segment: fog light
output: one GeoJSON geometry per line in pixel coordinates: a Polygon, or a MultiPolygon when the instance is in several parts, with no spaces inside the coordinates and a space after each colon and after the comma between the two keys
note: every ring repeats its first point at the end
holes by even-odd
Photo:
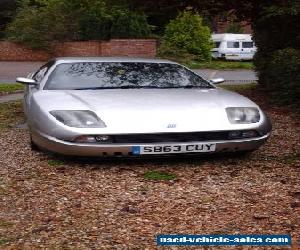
{"type": "Polygon", "coordinates": [[[99,142],[106,142],[110,140],[110,137],[107,135],[99,135],[95,136],[96,141],[99,142]]]}
{"type": "Polygon", "coordinates": [[[252,130],[248,131],[244,131],[242,132],[242,136],[243,138],[247,138],[256,137],[257,136],[257,132],[252,130]]]}
{"type": "Polygon", "coordinates": [[[248,130],[250,131],[230,131],[228,135],[229,140],[230,139],[234,139],[249,138],[257,137],[258,135],[258,133],[257,132],[253,130],[248,130]]]}
{"type": "Polygon", "coordinates": [[[228,134],[229,139],[236,139],[241,138],[242,132],[240,131],[233,131],[229,132],[229,136],[228,134]]]}
{"type": "Polygon", "coordinates": [[[94,136],[90,136],[82,135],[84,136],[80,136],[75,139],[75,142],[84,143],[91,143],[96,142],[96,140],[94,136]]]}

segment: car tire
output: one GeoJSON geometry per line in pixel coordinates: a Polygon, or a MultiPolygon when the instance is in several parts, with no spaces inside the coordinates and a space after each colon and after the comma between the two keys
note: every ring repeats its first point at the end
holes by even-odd
{"type": "Polygon", "coordinates": [[[30,142],[31,150],[33,151],[37,151],[37,152],[41,151],[39,147],[34,143],[31,136],[30,137],[30,142]]]}

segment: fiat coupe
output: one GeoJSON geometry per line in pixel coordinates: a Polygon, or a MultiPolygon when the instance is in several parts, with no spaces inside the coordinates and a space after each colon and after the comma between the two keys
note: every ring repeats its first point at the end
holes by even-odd
{"type": "Polygon", "coordinates": [[[17,78],[17,82],[25,84],[24,108],[30,133],[30,137],[32,149],[40,149],[65,155],[86,156],[132,156],[141,157],[145,155],[208,154],[223,152],[252,151],[264,144],[271,132],[271,124],[268,118],[258,105],[242,95],[216,87],[216,83],[222,83],[223,79],[206,80],[184,66],[171,61],[155,59],[83,57],[77,58],[59,58],[49,61],[36,72],[25,78],[17,78]]]}

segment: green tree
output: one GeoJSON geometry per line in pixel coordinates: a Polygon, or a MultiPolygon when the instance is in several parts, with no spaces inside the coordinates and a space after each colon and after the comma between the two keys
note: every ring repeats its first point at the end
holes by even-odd
{"type": "Polygon", "coordinates": [[[9,24],[6,30],[6,35],[9,40],[22,43],[33,48],[48,48],[50,42],[60,40],[73,40],[77,38],[78,24],[78,20],[75,19],[82,14],[82,10],[75,0],[71,5],[69,1],[51,0],[48,1],[44,0],[35,0],[34,2],[29,0],[22,0],[20,4],[13,22],[9,24]]]}
{"type": "Polygon", "coordinates": [[[209,27],[203,25],[203,20],[199,14],[188,11],[184,11],[175,19],[170,21],[170,23],[166,26],[164,35],[163,40],[163,45],[165,48],[166,53],[170,53],[183,54],[185,53],[195,55],[197,60],[202,61],[209,61],[211,58],[211,52],[212,46],[211,35],[209,27]]]}
{"type": "Polygon", "coordinates": [[[7,28],[6,33],[9,40],[22,43],[33,48],[49,48],[49,44],[54,41],[98,40],[114,38],[137,38],[150,36],[151,30],[151,26],[149,26],[145,15],[136,13],[125,9],[121,7],[108,6],[105,0],[33,0],[22,0],[17,12],[16,16],[12,23],[7,28]]]}
{"type": "Polygon", "coordinates": [[[232,22],[226,30],[226,33],[231,33],[238,34],[243,33],[243,29],[240,24],[239,22],[233,22],[233,24],[232,22]]]}
{"type": "Polygon", "coordinates": [[[3,38],[5,34],[4,32],[7,24],[11,21],[16,9],[16,0],[1,0],[0,3],[0,38],[3,38]]]}
{"type": "Polygon", "coordinates": [[[292,48],[284,48],[286,49],[278,50],[273,53],[271,59],[266,66],[262,72],[265,78],[263,79],[265,80],[264,85],[268,88],[274,101],[279,104],[289,105],[293,105],[297,110],[300,113],[300,54],[300,50],[292,48]]]}
{"type": "Polygon", "coordinates": [[[118,8],[112,11],[113,21],[113,22],[111,26],[111,37],[114,38],[142,38],[149,37],[149,36],[154,28],[154,27],[149,25],[147,21],[147,17],[143,14],[139,14],[135,12],[124,9],[118,8]]]}
{"type": "Polygon", "coordinates": [[[38,48],[42,47],[46,45],[44,35],[41,31],[41,25],[40,21],[44,15],[35,8],[25,7],[17,13],[15,20],[10,24],[8,26],[6,30],[6,36],[8,36],[9,40],[16,42],[20,42],[26,45],[30,45],[33,48],[38,48]]]}
{"type": "Polygon", "coordinates": [[[256,6],[257,10],[257,14],[253,17],[254,37],[256,43],[258,47],[254,62],[259,76],[259,82],[267,88],[273,96],[273,100],[281,104],[287,104],[294,105],[300,112],[299,92],[300,94],[300,71],[299,67],[300,55],[300,1],[289,0],[283,1],[275,0],[261,3],[256,6]]]}
{"type": "Polygon", "coordinates": [[[78,18],[77,22],[79,27],[78,28],[78,33],[79,35],[78,40],[105,40],[110,38],[110,28],[113,21],[113,17],[109,12],[105,1],[88,1],[88,3],[81,7],[82,11],[82,15],[78,18]]]}

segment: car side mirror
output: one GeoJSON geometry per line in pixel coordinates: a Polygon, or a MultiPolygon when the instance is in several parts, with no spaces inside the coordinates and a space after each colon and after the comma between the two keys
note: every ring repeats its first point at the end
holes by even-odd
{"type": "Polygon", "coordinates": [[[33,85],[35,86],[39,84],[34,80],[29,78],[19,77],[17,79],[16,77],[16,82],[28,85],[33,85]]]}
{"type": "Polygon", "coordinates": [[[222,78],[218,78],[214,79],[210,79],[209,82],[213,84],[219,84],[224,82],[225,80],[222,78]]]}

